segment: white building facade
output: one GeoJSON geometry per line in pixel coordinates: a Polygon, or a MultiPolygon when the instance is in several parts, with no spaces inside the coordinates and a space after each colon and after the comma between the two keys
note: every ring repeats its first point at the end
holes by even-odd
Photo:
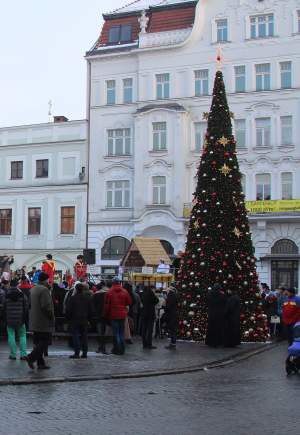
{"type": "Polygon", "coordinates": [[[57,263],[57,270],[71,269],[77,256],[86,246],[87,186],[87,124],[86,120],[74,121],[69,121],[64,117],[54,117],[55,122],[4,128],[0,128],[0,255],[14,255],[15,260],[14,268],[37,266],[39,267],[46,254],[52,254],[57,263]]]}
{"type": "Polygon", "coordinates": [[[97,262],[103,269],[116,267],[131,238],[140,235],[160,238],[171,252],[184,248],[188,221],[187,213],[194,189],[196,169],[200,159],[206,126],[203,114],[209,110],[215,73],[217,47],[222,46],[223,68],[230,108],[235,114],[234,124],[241,170],[244,175],[244,189],[251,212],[250,219],[260,278],[274,287],[280,284],[299,286],[300,210],[300,102],[300,0],[202,0],[198,1],[180,0],[141,0],[110,14],[104,15],[105,22],[99,39],[87,56],[90,94],[88,112],[90,134],[88,238],[89,248],[96,248],[97,262]]]}

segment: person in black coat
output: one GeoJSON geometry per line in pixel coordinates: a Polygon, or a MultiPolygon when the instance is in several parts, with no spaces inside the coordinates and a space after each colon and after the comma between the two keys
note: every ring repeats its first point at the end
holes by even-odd
{"type": "Polygon", "coordinates": [[[155,287],[145,287],[141,297],[142,305],[142,331],[143,349],[156,349],[156,347],[152,345],[152,338],[155,319],[155,305],[160,301],[155,294],[155,287]]]}
{"type": "Polygon", "coordinates": [[[170,342],[166,349],[175,350],[176,348],[176,335],[178,320],[178,308],[177,291],[174,286],[170,286],[168,290],[165,309],[165,316],[167,327],[170,339],[170,342]]]}
{"type": "Polygon", "coordinates": [[[107,288],[104,282],[102,281],[96,285],[97,290],[92,297],[93,301],[93,307],[96,324],[96,327],[98,335],[98,340],[99,346],[96,352],[106,354],[106,348],[105,343],[106,345],[105,337],[107,321],[104,317],[105,296],[107,292],[107,288]]]}
{"type": "Polygon", "coordinates": [[[224,293],[220,284],[216,283],[211,290],[208,295],[208,324],[205,342],[207,346],[216,347],[223,345],[224,339],[224,320],[226,301],[226,297],[224,293]]]}
{"type": "Polygon", "coordinates": [[[225,347],[233,347],[237,346],[241,344],[240,319],[240,299],[238,295],[234,292],[228,289],[227,295],[228,295],[225,307],[224,328],[224,343],[225,347]]]}
{"type": "Polygon", "coordinates": [[[66,308],[66,316],[70,323],[72,333],[74,350],[74,355],[71,355],[70,358],[75,359],[80,358],[80,348],[82,349],[82,353],[81,358],[87,358],[88,346],[88,337],[87,339],[89,321],[91,323],[93,315],[92,302],[92,297],[89,291],[86,290],[86,286],[81,283],[77,283],[75,287],[75,294],[70,297],[68,304],[66,308]]]}

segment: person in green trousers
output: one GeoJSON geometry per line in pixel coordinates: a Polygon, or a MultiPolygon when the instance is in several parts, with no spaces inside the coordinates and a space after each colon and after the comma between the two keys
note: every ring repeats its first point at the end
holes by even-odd
{"type": "Polygon", "coordinates": [[[20,347],[20,359],[26,362],[26,357],[27,353],[26,348],[26,328],[25,324],[28,317],[28,301],[26,297],[23,293],[18,287],[18,280],[12,280],[9,288],[6,295],[4,305],[4,311],[6,319],[8,337],[8,341],[10,352],[9,359],[16,360],[17,356],[17,348],[16,341],[15,337],[17,332],[19,337],[20,347]]]}

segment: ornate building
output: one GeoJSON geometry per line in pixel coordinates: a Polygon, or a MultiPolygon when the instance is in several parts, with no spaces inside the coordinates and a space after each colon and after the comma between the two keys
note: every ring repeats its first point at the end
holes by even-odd
{"type": "Polygon", "coordinates": [[[199,0],[139,0],[104,16],[104,24],[98,40],[87,54],[89,89],[89,174],[88,245],[97,250],[97,262],[103,269],[116,267],[131,238],[138,235],[158,237],[163,240],[170,252],[184,248],[188,213],[195,182],[194,177],[201,154],[206,125],[203,113],[208,111],[216,67],[215,62],[217,48],[221,45],[224,59],[223,68],[230,106],[235,115],[234,125],[246,197],[249,202],[251,224],[261,280],[276,286],[280,284],[299,286],[300,210],[300,133],[300,0],[199,0]]]}

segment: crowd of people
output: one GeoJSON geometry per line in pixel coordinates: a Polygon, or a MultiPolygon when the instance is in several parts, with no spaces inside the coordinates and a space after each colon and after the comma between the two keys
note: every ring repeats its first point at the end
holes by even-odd
{"type": "MultiPolygon", "coordinates": [[[[83,256],[79,255],[72,275],[68,271],[63,277],[57,274],[54,260],[49,253],[39,269],[33,267],[29,272],[25,266],[14,272],[7,270],[6,274],[1,273],[0,302],[0,317],[2,332],[6,332],[10,351],[9,358],[15,361],[17,357],[16,336],[19,340],[20,359],[27,362],[31,368],[48,369],[45,358],[48,354],[48,347],[51,343],[55,325],[63,331],[66,321],[71,338],[70,344],[74,351],[70,359],[87,358],[88,352],[88,331],[96,331],[98,346],[97,352],[106,353],[107,336],[113,336],[112,354],[124,355],[126,344],[132,344],[132,335],[141,335],[144,349],[153,350],[152,336],[161,337],[168,331],[170,338],[168,349],[176,350],[177,304],[176,290],[172,285],[164,289],[153,286],[138,285],[133,287],[129,281],[122,284],[117,276],[97,283],[88,281],[87,267],[83,260],[83,256]],[[33,332],[33,352],[27,353],[27,331],[33,332]]],[[[14,261],[10,257],[10,264],[14,261]]]]}
{"type": "MultiPolygon", "coordinates": [[[[27,362],[31,368],[45,369],[49,368],[45,360],[55,327],[59,331],[69,332],[71,338],[69,343],[73,350],[72,359],[87,358],[88,352],[88,332],[95,331],[98,342],[97,353],[107,353],[107,337],[112,335],[113,341],[111,352],[117,355],[123,355],[127,344],[132,344],[132,336],[141,335],[143,348],[147,350],[157,349],[152,343],[153,338],[169,336],[169,343],[166,347],[170,350],[176,350],[176,333],[178,326],[178,299],[175,283],[165,288],[148,285],[133,285],[129,282],[121,282],[118,276],[95,283],[88,280],[87,266],[82,255],[78,256],[72,273],[68,270],[64,276],[57,273],[55,262],[49,253],[39,268],[33,267],[29,272],[25,266],[11,273],[10,267],[14,259],[8,256],[4,257],[1,264],[0,309],[0,324],[3,332],[7,334],[11,360],[16,360],[17,356],[16,336],[19,340],[20,359],[27,362]],[[33,332],[33,352],[27,353],[27,331],[33,332]]],[[[215,284],[208,295],[208,325],[205,342],[208,346],[215,347],[221,346],[234,347],[241,343],[240,320],[240,309],[241,303],[238,294],[231,291],[225,292],[220,284],[215,284]]],[[[295,294],[295,290],[281,287],[275,291],[270,290],[267,284],[261,284],[261,296],[271,332],[274,319],[278,325],[276,333],[285,338],[292,344],[294,327],[300,320],[300,298],[295,294]]],[[[166,273],[166,265],[161,261],[160,268],[166,273]]]]}
{"type": "MultiPolygon", "coordinates": [[[[222,346],[229,347],[237,346],[241,343],[240,324],[240,310],[241,304],[239,295],[229,290],[225,292],[220,284],[216,283],[212,288],[208,295],[208,325],[206,337],[206,345],[214,347],[222,346]]],[[[273,292],[265,282],[260,285],[263,310],[266,316],[271,336],[288,340],[289,345],[293,344],[294,334],[294,327],[300,320],[300,297],[296,295],[296,290],[293,288],[286,288],[282,286],[273,292]]]]}

